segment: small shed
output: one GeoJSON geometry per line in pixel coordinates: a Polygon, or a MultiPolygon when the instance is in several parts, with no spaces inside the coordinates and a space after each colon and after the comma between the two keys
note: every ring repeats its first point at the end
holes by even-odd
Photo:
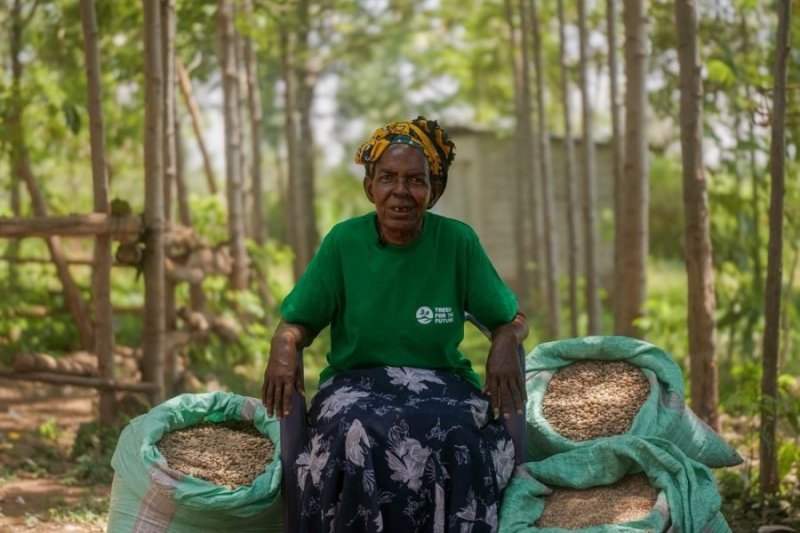
{"type": "MultiPolygon", "coordinates": [[[[515,192],[513,178],[515,171],[515,139],[510,135],[503,135],[493,131],[457,126],[447,128],[457,147],[455,162],[451,168],[447,191],[434,210],[440,214],[460,220],[470,225],[477,233],[490,258],[503,279],[515,290],[519,286],[516,269],[517,250],[514,245],[514,212],[515,192]]],[[[601,286],[611,287],[613,272],[613,154],[609,143],[597,143],[595,150],[597,190],[597,222],[599,241],[597,247],[597,263],[601,286]]],[[[555,221],[557,229],[559,278],[568,276],[568,232],[567,185],[565,175],[565,152],[563,139],[551,136],[551,149],[555,202],[555,221]]],[[[575,189],[578,213],[578,251],[579,277],[584,275],[583,199],[584,195],[581,142],[575,139],[576,184],[575,189]]]]}

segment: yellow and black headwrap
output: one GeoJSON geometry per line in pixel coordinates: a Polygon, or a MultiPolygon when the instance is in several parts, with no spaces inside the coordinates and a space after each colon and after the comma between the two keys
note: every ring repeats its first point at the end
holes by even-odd
{"type": "Polygon", "coordinates": [[[446,187],[449,167],[455,157],[455,146],[446,131],[441,128],[436,120],[428,120],[419,115],[418,118],[408,122],[392,122],[376,130],[369,141],[365,142],[357,151],[355,157],[355,162],[365,166],[369,175],[372,166],[381,156],[387,147],[393,144],[408,144],[417,148],[424,154],[429,163],[431,171],[431,181],[440,181],[446,187]]]}

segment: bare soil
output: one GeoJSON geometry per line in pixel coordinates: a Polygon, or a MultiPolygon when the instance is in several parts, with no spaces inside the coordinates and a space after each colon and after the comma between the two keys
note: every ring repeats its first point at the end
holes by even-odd
{"type": "Polygon", "coordinates": [[[65,474],[70,469],[69,452],[80,424],[96,420],[96,394],[93,390],[18,381],[0,378],[0,477],[0,533],[29,532],[65,532],[84,533],[105,531],[105,516],[87,510],[101,508],[111,490],[109,485],[81,486],[65,483],[65,474]]]}

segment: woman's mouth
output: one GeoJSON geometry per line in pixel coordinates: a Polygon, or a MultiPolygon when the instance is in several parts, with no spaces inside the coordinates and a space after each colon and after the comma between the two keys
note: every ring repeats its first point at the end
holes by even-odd
{"type": "Polygon", "coordinates": [[[413,208],[409,206],[394,206],[389,208],[392,212],[403,214],[409,213],[411,212],[413,208]]]}

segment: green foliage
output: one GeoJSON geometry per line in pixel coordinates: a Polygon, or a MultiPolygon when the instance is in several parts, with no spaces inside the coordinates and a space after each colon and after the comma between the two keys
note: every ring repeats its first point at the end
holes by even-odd
{"type": "Polygon", "coordinates": [[[667,260],[683,260],[684,254],[684,241],[682,171],[679,161],[660,155],[654,155],[650,161],[649,177],[650,197],[657,200],[650,203],[648,211],[649,251],[653,258],[667,260]]]}
{"type": "Polygon", "coordinates": [[[39,426],[38,430],[39,436],[47,440],[55,442],[63,436],[64,432],[57,425],[56,418],[49,418],[39,426]]]}
{"type": "Polygon", "coordinates": [[[77,484],[107,484],[112,481],[114,473],[111,463],[111,459],[116,448],[121,429],[126,424],[128,420],[120,420],[116,426],[108,426],[97,420],[80,425],[69,455],[74,464],[67,473],[65,481],[77,484]]]}

